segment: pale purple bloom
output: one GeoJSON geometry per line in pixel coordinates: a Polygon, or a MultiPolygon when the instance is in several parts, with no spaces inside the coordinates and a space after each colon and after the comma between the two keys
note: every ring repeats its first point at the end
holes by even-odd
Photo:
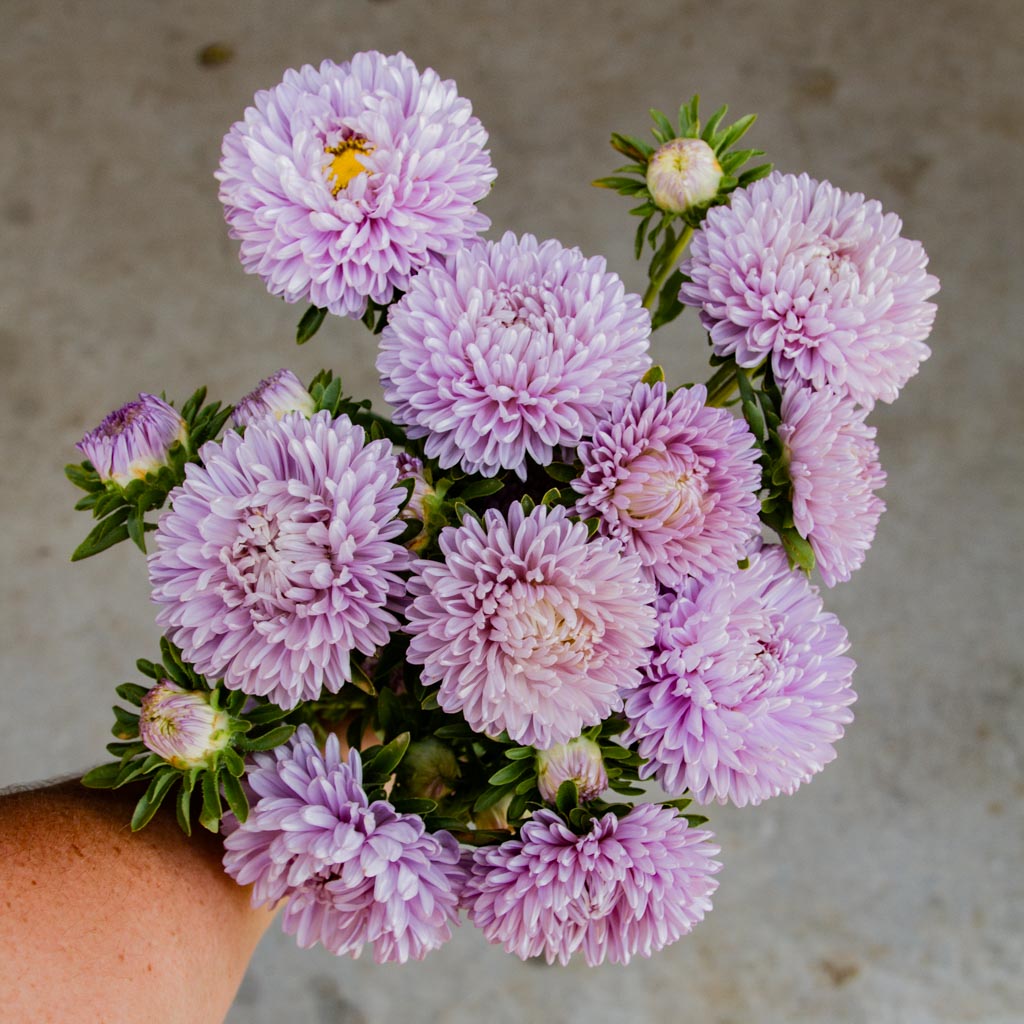
{"type": "Polygon", "coordinates": [[[490,476],[509,469],[525,479],[528,458],[544,466],[552,461],[557,448],[576,445],[651,366],[648,354],[650,319],[638,296],[626,294],[619,276],[607,271],[603,257],[585,258],[578,249],[567,249],[554,239],[540,243],[532,236],[506,233],[500,241],[466,247],[441,267],[432,267],[417,275],[403,299],[392,308],[377,363],[386,398],[411,438],[425,438],[425,452],[444,468],[460,465],[465,471],[490,476]]]}
{"type": "Polygon", "coordinates": [[[496,508],[485,511],[483,525],[467,516],[460,528],[446,527],[439,539],[443,561],[416,561],[408,592],[416,597],[406,612],[412,637],[406,658],[422,666],[424,683],[440,682],[437,702],[448,713],[461,712],[475,731],[494,735],[505,729],[514,741],[543,748],[567,741],[622,707],[622,694],[637,685],[654,632],[654,586],[643,578],[637,557],[621,553],[616,542],[598,537],[587,540],[587,525],[570,521],[564,508],[536,507],[528,516],[518,502],[510,507],[506,520],[496,508]]]}
{"type": "Polygon", "coordinates": [[[177,442],[184,442],[187,437],[186,424],[178,412],[159,397],[141,392],[137,399],[110,413],[97,428],[86,434],[76,445],[93,466],[101,480],[115,482],[123,487],[165,465],[170,448],[177,442]]]}
{"type": "Polygon", "coordinates": [[[249,424],[243,437],[231,431],[222,442],[202,446],[202,465],[188,465],[185,484],[171,493],[172,509],[161,516],[148,566],[154,601],[161,606],[156,619],[198,672],[287,708],[319,696],[322,688],[336,693],[350,676],[350,652],[373,653],[399,624],[391,610],[403,596],[404,584],[398,574],[408,567],[408,551],[393,541],[405,527],[396,514],[404,495],[397,487],[398,467],[387,440],[364,443],[364,432],[343,415],[334,420],[324,411],[307,420],[298,412],[249,424]]]}
{"type": "Polygon", "coordinates": [[[225,712],[216,710],[211,706],[208,694],[198,691],[187,691],[170,680],[162,679],[143,696],[139,717],[139,737],[148,749],[179,769],[209,766],[212,757],[226,746],[230,737],[230,719],[225,712]]]}
{"type": "Polygon", "coordinates": [[[845,655],[849,645],[846,631],[834,615],[824,612],[819,593],[799,570],[791,570],[780,546],[767,546],[751,554],[749,569],[720,572],[704,581],[688,578],[658,601],[658,633],[645,680],[627,701],[626,714],[631,723],[625,741],[639,743],[638,752],[650,761],[641,771],[642,778],[654,776],[667,792],[676,796],[688,788],[699,803],[729,801],[741,807],[781,793],[790,793],[835,758],[834,746],[853,717],[849,707],[857,697],[850,685],[855,663],[845,655]]]}
{"type": "Polygon", "coordinates": [[[717,355],[734,357],[741,367],[756,367],[769,355],[777,382],[807,381],[816,389],[830,387],[869,408],[876,400],[891,402],[930,352],[924,342],[931,330],[937,307],[926,300],[938,290],[938,280],[926,272],[927,256],[920,243],[900,237],[901,221],[861,195],[845,193],[827,182],[777,173],[733,193],[730,205],[713,208],[692,241],[690,257],[680,267],[691,280],[683,283],[679,299],[698,308],[717,355]]]}
{"type": "Polygon", "coordinates": [[[789,386],[783,396],[778,434],[785,446],[792,489],[793,522],[798,532],[810,543],[822,579],[829,588],[849,579],[853,571],[860,567],[871,544],[885,503],[873,493],[884,485],[886,477],[878,461],[875,429],[864,424],[867,411],[829,390],[815,392],[805,387],[789,386]]]}
{"type": "Polygon", "coordinates": [[[270,292],[290,302],[306,301],[340,315],[362,316],[368,300],[388,304],[420,268],[450,254],[490,225],[474,205],[486,195],[496,174],[485,149],[487,134],[452,81],[443,81],[431,68],[421,73],[403,53],[387,56],[374,51],[359,53],[341,66],[330,61],[287,71],[281,84],[255,95],[254,104],[225,136],[218,178],[230,235],[241,241],[240,257],[246,272],[259,274],[270,292]]]}
{"type": "Polygon", "coordinates": [[[337,736],[329,735],[325,752],[321,752],[309,727],[301,725],[290,742],[268,754],[257,754],[246,778],[255,798],[248,820],[225,836],[225,870],[241,884],[253,884],[253,906],[287,898],[282,925],[304,949],[319,942],[333,953],[358,956],[366,942],[372,944],[377,962],[418,959],[450,938],[465,877],[457,844],[448,832],[427,833],[420,817],[399,813],[385,800],[370,802],[362,786],[361,760],[355,750],[342,762],[337,736]]]}
{"type": "Polygon", "coordinates": [[[240,400],[235,407],[232,416],[235,426],[245,426],[252,422],[272,416],[277,419],[290,412],[298,412],[307,417],[313,416],[315,404],[311,396],[292,371],[283,368],[261,382],[255,389],[240,400]]]}
{"type": "Polygon", "coordinates": [[[591,830],[576,836],[554,812],[540,810],[522,827],[520,839],[477,850],[463,899],[473,923],[482,929],[488,939],[525,960],[540,955],[564,965],[579,949],[591,967],[608,960],[627,964],[634,955],[649,956],[688,933],[710,910],[720,864],[712,858],[719,852],[709,831],[693,828],[672,808],[642,803],[620,819],[610,812],[592,822],[591,830]]]}
{"type": "Polygon", "coordinates": [[[742,558],[751,539],[760,533],[758,492],[761,476],[754,439],[744,423],[725,410],[705,407],[706,390],[702,385],[677,390],[670,399],[664,383],[637,385],[628,401],[619,402],[578,451],[584,472],[571,486],[582,495],[575,507],[581,518],[600,517],[599,532],[620,541],[627,551],[637,554],[649,576],[664,585],[672,585],[688,574],[698,575],[729,566],[742,558]]]}
{"type": "Polygon", "coordinates": [[[544,800],[554,804],[562,782],[571,781],[576,785],[578,798],[582,802],[593,800],[607,788],[609,783],[600,746],[592,740],[582,736],[537,753],[537,782],[540,793],[544,800]]]}

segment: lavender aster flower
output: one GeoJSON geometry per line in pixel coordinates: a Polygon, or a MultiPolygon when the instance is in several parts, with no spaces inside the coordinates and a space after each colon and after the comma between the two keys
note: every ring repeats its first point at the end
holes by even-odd
{"type": "Polygon", "coordinates": [[[860,567],[872,542],[885,503],[873,493],[884,485],[886,477],[879,463],[874,429],[864,423],[868,411],[828,390],[816,392],[804,387],[790,386],[783,397],[778,435],[785,445],[792,488],[793,519],[796,529],[810,544],[823,580],[829,588],[849,579],[853,571],[860,567]]]}
{"type": "Polygon", "coordinates": [[[287,71],[281,84],[256,94],[255,103],[225,136],[218,178],[230,234],[241,241],[241,260],[246,272],[258,274],[271,293],[291,302],[306,300],[339,315],[362,316],[369,299],[382,304],[390,302],[420,268],[448,255],[490,225],[474,204],[486,195],[495,175],[486,149],[487,134],[452,81],[443,81],[432,69],[420,73],[406,56],[366,52],[339,66],[330,61],[287,71]]]}
{"type": "Polygon", "coordinates": [[[282,925],[304,949],[319,942],[333,953],[358,956],[366,942],[372,944],[377,962],[418,959],[450,938],[465,876],[457,843],[448,832],[427,833],[420,817],[398,813],[386,800],[370,802],[362,786],[361,761],[355,750],[342,762],[337,736],[329,736],[326,751],[320,752],[309,726],[301,726],[289,743],[268,754],[257,754],[246,779],[256,798],[248,819],[225,838],[225,870],[241,884],[253,884],[252,900],[255,906],[288,897],[282,925]]]}
{"type": "Polygon", "coordinates": [[[137,399],[109,414],[97,428],[87,434],[75,445],[92,464],[101,480],[112,480],[123,487],[165,465],[169,450],[176,442],[185,442],[188,428],[179,413],[159,397],[141,392],[137,399]]]}
{"type": "Polygon", "coordinates": [[[750,540],[760,532],[758,491],[761,476],[753,437],[742,422],[725,410],[705,407],[706,390],[702,385],[679,390],[669,399],[664,383],[636,385],[629,400],[618,402],[607,419],[599,424],[591,440],[581,443],[578,453],[584,472],[571,486],[582,495],[575,507],[581,518],[600,517],[599,533],[614,538],[639,557],[649,577],[670,586],[689,574],[701,574],[729,566],[742,557],[750,540]]]}
{"type": "Polygon", "coordinates": [[[418,561],[408,590],[416,597],[406,612],[412,637],[406,658],[424,666],[423,681],[439,681],[438,702],[447,713],[461,712],[475,731],[494,734],[506,729],[513,740],[541,748],[568,741],[622,707],[621,694],[637,685],[653,634],[654,587],[643,579],[638,558],[621,553],[616,542],[596,537],[588,541],[586,524],[570,522],[564,509],[539,506],[527,516],[518,502],[509,509],[507,520],[495,509],[486,510],[483,526],[468,516],[460,528],[446,528],[438,538],[444,562],[418,561]]]}
{"type": "Polygon", "coordinates": [[[849,646],[846,632],[834,615],[824,612],[818,592],[798,570],[790,570],[781,547],[767,546],[751,555],[749,569],[718,573],[705,581],[688,579],[658,600],[658,636],[644,683],[627,699],[628,742],[639,741],[639,753],[649,760],[640,775],[655,778],[673,796],[689,788],[698,802],[753,804],[778,793],[790,793],[835,758],[834,745],[853,716],[849,709],[856,696],[850,684],[855,663],[844,655],[849,646]]]}
{"type": "Polygon", "coordinates": [[[292,371],[283,368],[261,382],[255,389],[240,400],[235,407],[232,416],[235,426],[246,426],[250,423],[271,416],[279,420],[288,412],[298,412],[308,418],[314,414],[315,404],[311,396],[292,371]]]}
{"type": "Polygon", "coordinates": [[[555,813],[540,810],[522,827],[520,839],[477,850],[464,897],[472,921],[493,941],[523,959],[544,954],[548,962],[566,963],[578,949],[591,967],[608,960],[627,964],[635,954],[647,957],[689,932],[710,909],[720,864],[712,858],[719,852],[709,831],[692,828],[674,809],[643,803],[619,820],[612,812],[594,820],[590,832],[576,836],[555,813]]]}
{"type": "Polygon", "coordinates": [[[680,267],[691,280],[683,284],[679,299],[698,308],[717,355],[734,356],[740,367],[758,366],[768,355],[777,381],[808,381],[816,390],[829,386],[868,408],[877,400],[891,402],[930,352],[925,343],[937,310],[927,299],[938,290],[938,280],[926,272],[927,256],[920,243],[900,237],[901,221],[861,195],[844,193],[829,183],[777,173],[733,193],[731,205],[713,208],[692,241],[690,257],[680,267]]]}
{"type": "Polygon", "coordinates": [[[405,525],[396,516],[404,493],[396,487],[398,469],[388,441],[365,443],[363,431],[344,416],[333,420],[323,411],[309,420],[297,413],[251,423],[242,437],[235,433],[201,448],[203,465],[188,465],[185,484],[171,493],[172,509],[161,516],[148,566],[154,601],[160,606],[157,620],[196,670],[213,678],[223,677],[227,687],[267,697],[284,708],[319,695],[323,687],[335,693],[350,676],[349,655],[354,649],[371,655],[399,623],[390,610],[405,591],[399,573],[407,567],[409,553],[394,541],[405,525]]]}
{"type": "Polygon", "coordinates": [[[230,737],[230,721],[228,715],[211,707],[208,695],[202,692],[186,690],[165,678],[151,688],[142,699],[139,721],[139,737],[147,748],[178,769],[208,766],[213,755],[224,749],[230,737]]]}
{"type": "Polygon", "coordinates": [[[626,294],[620,278],[607,271],[603,258],[586,259],[577,249],[567,249],[553,239],[539,244],[533,236],[506,233],[500,241],[476,245],[457,253],[444,267],[432,267],[417,275],[403,299],[392,308],[377,361],[385,396],[411,438],[426,438],[425,452],[446,468],[459,464],[468,472],[492,476],[505,468],[525,479],[527,457],[542,465],[550,463],[558,446],[575,446],[647,370],[650,318],[637,296],[626,294]]]}

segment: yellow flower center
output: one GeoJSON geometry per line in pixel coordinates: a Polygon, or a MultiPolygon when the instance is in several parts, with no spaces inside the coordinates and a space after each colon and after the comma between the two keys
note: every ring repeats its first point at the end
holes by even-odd
{"type": "Polygon", "coordinates": [[[334,197],[355,178],[367,169],[358,157],[371,154],[374,148],[366,139],[359,136],[353,136],[334,146],[325,148],[325,153],[333,158],[322,166],[334,197]]]}

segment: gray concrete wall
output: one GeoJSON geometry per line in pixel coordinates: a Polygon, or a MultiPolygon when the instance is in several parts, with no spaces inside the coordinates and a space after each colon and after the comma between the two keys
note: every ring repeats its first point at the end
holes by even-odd
{"type": "MultiPolygon", "coordinates": [[[[142,563],[127,547],[75,567],[66,558],[87,527],[60,472],[80,435],[141,388],[184,397],[200,382],[229,401],[284,364],[306,377],[323,364],[345,367],[350,390],[376,395],[373,342],[358,325],[333,321],[302,351],[290,341],[299,310],[272,299],[239,266],[223,227],[213,176],[221,137],[258,89],[275,85],[286,67],[372,48],[404,51],[457,81],[490,131],[499,180],[485,207],[497,230],[529,231],[603,254],[637,288],[624,203],[586,184],[615,165],[609,131],[645,132],[648,106],[670,108],[692,93],[762,115],[752,137],[778,164],[881,199],[926,246],[943,285],[931,359],[895,406],[876,410],[889,509],[865,568],[826,599],[851,632],[859,665],[857,717],[834,764],[809,787],[756,809],[712,811],[726,866],[713,915],[682,943],[632,968],[545,968],[512,960],[468,928],[426,963],[397,970],[300,951],[276,931],[261,946],[229,1020],[234,1024],[296,1022],[700,1021],[718,1024],[1024,1022],[1024,888],[1023,623],[1020,609],[1022,460],[1021,207],[1024,129],[1020,56],[1024,8],[1014,0],[885,3],[759,2],[345,2],[4,2],[0,5],[3,106],[0,175],[0,440],[0,785],[82,769],[103,755],[113,689],[157,643],[142,563]],[[235,58],[219,67],[200,66],[196,52],[215,40],[231,45],[235,58]]],[[[692,321],[656,336],[655,355],[678,381],[701,373],[704,344],[692,321]]]]}

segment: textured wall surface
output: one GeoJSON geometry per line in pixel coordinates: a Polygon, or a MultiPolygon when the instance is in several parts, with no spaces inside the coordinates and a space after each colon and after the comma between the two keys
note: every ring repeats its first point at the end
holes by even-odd
{"type": "MultiPolygon", "coordinates": [[[[1024,31],[1024,7],[1012,0],[829,4],[807,0],[633,3],[468,0],[360,2],[2,2],[0,162],[0,439],[0,785],[79,770],[102,757],[114,685],[133,676],[133,660],[156,650],[142,562],[126,547],[72,568],[66,557],[86,530],[60,469],[81,434],[140,389],[185,396],[200,382],[230,401],[285,363],[305,378],[325,363],[344,370],[349,391],[377,396],[372,339],[356,324],[333,321],[302,351],[290,341],[299,310],[272,298],[241,270],[224,230],[213,177],[221,137],[259,89],[275,84],[286,67],[372,48],[404,51],[456,81],[490,131],[499,180],[485,206],[497,231],[529,231],[601,254],[637,288],[624,202],[586,184],[615,165],[608,132],[645,133],[649,105],[670,109],[692,93],[762,115],[751,137],[784,170],[807,172],[877,198],[904,218],[906,235],[923,240],[943,285],[931,359],[896,404],[873,413],[889,482],[883,494],[890,508],[865,567],[826,599],[850,631],[858,663],[856,719],[829,770],[797,794],[748,811],[712,810],[726,865],[713,915],[683,942],[630,968],[548,968],[511,959],[468,928],[426,963],[396,970],[300,950],[275,930],[260,947],[230,1018],[231,1024],[423,1021],[700,1021],[720,1024],[1024,1022],[1024,873],[1024,623],[1021,618],[1022,372],[1021,204],[1024,144],[1018,41],[1024,31]],[[231,61],[204,67],[196,54],[213,41],[231,46],[231,61]]],[[[703,337],[689,318],[655,337],[654,354],[679,381],[702,373],[703,337]]]]}

